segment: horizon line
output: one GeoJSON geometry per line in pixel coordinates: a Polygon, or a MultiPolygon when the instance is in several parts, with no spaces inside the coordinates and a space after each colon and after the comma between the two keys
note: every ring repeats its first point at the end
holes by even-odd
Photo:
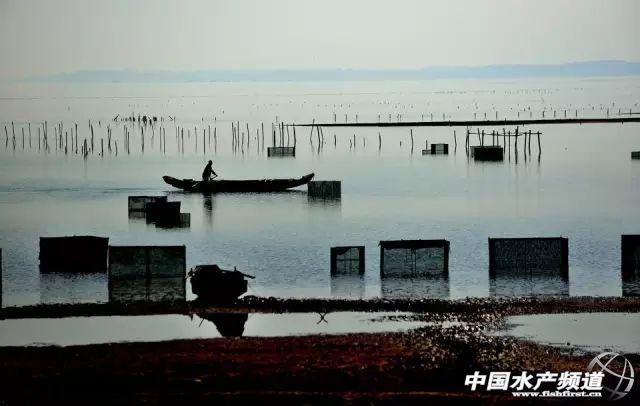
{"type": "Polygon", "coordinates": [[[395,80],[471,79],[545,77],[631,76],[640,75],[640,61],[612,60],[595,60],[548,64],[505,64],[449,66],[441,65],[434,65],[415,68],[208,68],[189,70],[168,70],[129,68],[107,69],[86,69],[60,73],[36,75],[15,80],[33,82],[171,82],[181,82],[190,81],[194,82],[261,81],[310,81],[314,80],[327,81],[333,80],[337,81],[395,80]]]}

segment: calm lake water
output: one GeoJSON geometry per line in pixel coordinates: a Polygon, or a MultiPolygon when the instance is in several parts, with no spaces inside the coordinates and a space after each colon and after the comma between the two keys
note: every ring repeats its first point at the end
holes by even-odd
{"type": "Polygon", "coordinates": [[[508,335],[569,350],[574,349],[591,352],[615,351],[625,353],[640,353],[640,313],[569,313],[567,314],[542,314],[515,316],[507,318],[506,330],[497,333],[501,335],[508,335]]]}
{"type": "MultiPolygon", "coordinates": [[[[564,236],[569,238],[569,283],[550,281],[559,294],[620,296],[620,234],[640,234],[640,161],[630,159],[631,150],[640,150],[640,124],[622,124],[525,126],[527,130],[541,131],[542,152],[538,158],[537,139],[533,139],[530,156],[513,156],[500,163],[477,163],[467,158],[464,148],[464,128],[413,128],[414,151],[409,128],[324,128],[324,147],[319,150],[316,133],[310,140],[309,128],[297,128],[296,158],[268,159],[255,133],[264,122],[266,146],[270,145],[271,122],[332,122],[343,121],[396,121],[456,119],[509,118],[562,117],[606,117],[640,110],[640,77],[517,81],[438,81],[416,82],[186,84],[110,84],[98,85],[0,84],[0,246],[2,250],[2,298],[4,305],[51,302],[108,300],[106,275],[61,276],[38,273],[39,236],[84,235],[108,236],[113,245],[185,244],[187,248],[187,266],[211,263],[253,274],[249,294],[303,297],[451,297],[500,295],[515,291],[536,294],[538,289],[517,278],[506,285],[492,286],[488,276],[488,237],[564,236]],[[342,199],[335,203],[308,200],[305,190],[277,194],[203,196],[172,191],[160,176],[198,177],[209,158],[222,178],[297,177],[313,171],[320,180],[342,180],[342,199]],[[449,279],[436,281],[379,279],[379,240],[420,239],[448,239],[451,243],[449,279]],[[191,213],[190,228],[161,230],[127,215],[127,195],[167,194],[182,203],[182,211],[191,213]],[[366,272],[362,278],[329,278],[329,247],[339,245],[366,245],[366,272]],[[54,149],[54,126],[62,122],[66,132],[77,123],[80,143],[89,135],[89,119],[94,124],[95,153],[86,159],[54,149]],[[152,134],[147,127],[143,152],[140,127],[112,119],[133,113],[176,117],[176,121],[157,122],[152,134]],[[253,134],[248,146],[234,153],[231,146],[231,121],[253,134]],[[450,143],[449,156],[421,156],[424,141],[450,143]],[[120,152],[98,156],[101,137],[106,141],[108,123],[120,152]],[[48,124],[50,153],[38,152],[37,129],[46,120],[48,124]],[[185,128],[185,150],[178,152],[175,126],[185,128]],[[124,153],[124,125],[131,133],[130,154],[124,153]],[[166,130],[166,150],[161,151],[158,136],[160,126],[166,130]],[[203,152],[202,131],[210,127],[212,135],[203,152]],[[32,133],[29,149],[28,122],[32,133]],[[22,129],[27,137],[22,148],[22,129]],[[454,129],[458,146],[454,150],[454,129]]],[[[471,145],[478,145],[477,137],[471,137],[471,145]]]]}

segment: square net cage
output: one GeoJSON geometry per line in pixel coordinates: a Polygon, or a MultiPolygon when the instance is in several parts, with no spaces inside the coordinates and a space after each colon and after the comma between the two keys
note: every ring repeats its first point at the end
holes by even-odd
{"type": "Polygon", "coordinates": [[[360,275],[364,274],[365,269],[364,265],[365,261],[365,250],[364,246],[345,246],[341,247],[332,247],[330,252],[331,256],[331,276],[342,275],[351,275],[356,274],[360,275]]]}
{"type": "Polygon", "coordinates": [[[540,276],[559,276],[568,279],[568,242],[566,238],[560,237],[556,238],[489,238],[489,262],[490,274],[492,278],[503,276],[523,275],[540,276]]]}
{"type": "Polygon", "coordinates": [[[518,275],[503,275],[490,279],[489,288],[490,297],[511,297],[556,296],[569,296],[569,284],[568,280],[559,275],[553,276],[522,274],[518,275]]]}
{"type": "Polygon", "coordinates": [[[109,297],[109,302],[114,303],[149,302],[157,303],[174,302],[181,302],[186,300],[186,282],[184,277],[170,277],[168,278],[144,279],[113,279],[109,281],[108,291],[109,297]]]}
{"type": "Polygon", "coordinates": [[[431,151],[430,149],[431,154],[448,154],[449,150],[449,145],[445,143],[438,143],[436,144],[431,144],[431,151]]]}
{"type": "Polygon", "coordinates": [[[387,299],[413,299],[417,298],[432,299],[450,299],[450,283],[449,278],[445,275],[437,275],[429,274],[421,277],[419,283],[412,283],[403,278],[393,277],[388,277],[382,278],[380,282],[381,286],[381,297],[387,299]]]}
{"type": "Polygon", "coordinates": [[[85,272],[92,273],[103,272],[107,271],[108,249],[109,238],[105,237],[89,236],[64,236],[62,237],[40,237],[39,252],[40,268],[40,272],[72,273],[80,273],[85,272]]]}
{"type": "Polygon", "coordinates": [[[109,246],[109,270],[108,279],[109,301],[123,303],[140,301],[153,302],[165,302],[184,301],[186,296],[186,286],[185,282],[186,270],[186,246],[109,246]]]}
{"type": "Polygon", "coordinates": [[[621,264],[622,276],[624,280],[640,280],[640,235],[621,235],[621,264]]]}
{"type": "Polygon", "coordinates": [[[380,241],[380,267],[381,277],[433,277],[448,276],[449,250],[449,242],[445,240],[401,240],[397,241],[380,241]]]}
{"type": "Polygon", "coordinates": [[[270,157],[289,157],[287,156],[295,157],[295,147],[268,147],[267,150],[267,156],[270,157]]]}
{"type": "Polygon", "coordinates": [[[622,280],[622,297],[640,297],[640,278],[633,280],[622,280]]]}
{"type": "Polygon", "coordinates": [[[173,277],[184,278],[186,273],[186,250],[185,246],[109,246],[109,279],[137,279],[168,278],[173,277]]]}
{"type": "Polygon", "coordinates": [[[352,274],[350,275],[342,274],[340,275],[333,275],[330,279],[330,292],[332,297],[339,298],[360,299],[365,297],[365,285],[364,276],[359,274],[352,274]]]}

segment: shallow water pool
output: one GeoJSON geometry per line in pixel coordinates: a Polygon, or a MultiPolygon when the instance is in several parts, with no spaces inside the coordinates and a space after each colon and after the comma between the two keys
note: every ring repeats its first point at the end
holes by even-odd
{"type": "Polygon", "coordinates": [[[189,316],[178,314],[169,315],[76,317],[52,319],[21,319],[0,321],[0,346],[64,346],[98,344],[124,342],[155,342],[186,339],[201,339],[239,336],[256,337],[272,337],[323,334],[373,333],[405,331],[423,326],[425,323],[408,319],[411,313],[391,312],[336,312],[327,314],[311,313],[292,313],[278,314],[256,313],[213,313],[189,316]]]}
{"type": "Polygon", "coordinates": [[[514,316],[507,318],[506,329],[497,334],[512,336],[556,347],[592,352],[612,351],[626,353],[640,353],[640,313],[566,313],[564,314],[543,314],[514,316]]]}

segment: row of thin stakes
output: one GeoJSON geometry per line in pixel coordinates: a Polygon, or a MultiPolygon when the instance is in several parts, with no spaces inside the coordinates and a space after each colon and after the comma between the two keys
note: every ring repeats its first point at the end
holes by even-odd
{"type": "MultiPolygon", "coordinates": [[[[533,117],[533,112],[530,107],[528,109],[523,107],[522,111],[518,110],[517,113],[517,119],[521,118],[521,113],[526,113],[527,109],[529,112],[529,118],[532,119],[533,117]]],[[[629,112],[623,112],[622,109],[618,109],[618,116],[627,115],[634,115],[632,109],[629,109],[629,112]]],[[[541,115],[542,119],[550,117],[551,112],[544,109],[541,111],[541,115]]],[[[564,108],[563,113],[563,118],[569,118],[567,112],[570,116],[572,112],[564,108]]],[[[558,114],[557,110],[552,110],[553,118],[557,118],[558,114]]],[[[578,118],[578,109],[574,109],[574,118],[578,118]]],[[[608,107],[606,110],[606,117],[610,117],[610,110],[608,107]]],[[[499,111],[495,111],[495,120],[499,120],[498,112],[499,111]]],[[[474,119],[477,119],[477,112],[474,112],[474,119]]],[[[487,119],[487,114],[488,113],[484,112],[484,119],[487,119]]],[[[595,111],[595,106],[592,106],[592,111],[595,111]]],[[[604,112],[604,107],[600,109],[604,112]]],[[[432,122],[433,120],[433,113],[432,116],[432,122]]]]}
{"type": "MultiPolygon", "coordinates": [[[[15,122],[11,122],[10,126],[4,125],[5,139],[5,149],[15,149],[19,148],[33,150],[37,147],[37,151],[46,153],[61,152],[65,155],[80,155],[86,158],[93,154],[104,158],[105,152],[117,156],[119,152],[118,140],[111,125],[107,123],[105,133],[98,135],[93,122],[88,122],[88,134],[81,138],[77,122],[67,128],[61,121],[53,126],[53,140],[49,132],[50,126],[48,122],[37,123],[36,129],[32,130],[32,122],[20,127],[17,134],[15,122]]],[[[150,142],[152,149],[157,144],[159,151],[166,154],[166,127],[161,123],[151,120],[122,126],[121,152],[130,155],[136,127],[139,131],[140,152],[144,153],[150,142]]],[[[177,150],[184,154],[188,146],[185,146],[185,136],[188,141],[192,141],[196,154],[200,149],[204,155],[209,151],[216,153],[218,148],[218,137],[217,126],[208,124],[206,128],[175,126],[175,139],[177,150]]],[[[255,136],[251,135],[249,124],[245,123],[245,128],[241,127],[240,122],[231,122],[231,146],[234,153],[249,151],[254,138],[257,152],[265,152],[265,135],[264,122],[255,131],[255,136]]],[[[297,138],[295,127],[284,123],[272,123],[272,147],[296,146],[297,138]]],[[[102,128],[102,123],[98,120],[98,128],[102,128]]]]}
{"type": "MultiPolygon", "coordinates": [[[[118,143],[111,125],[106,124],[106,133],[98,136],[90,119],[88,125],[89,133],[80,139],[77,122],[68,128],[61,122],[53,126],[54,138],[50,144],[49,127],[47,121],[37,125],[37,150],[49,153],[53,150],[66,154],[80,155],[86,158],[91,155],[105,156],[105,152],[118,156],[118,143]]],[[[158,136],[158,150],[166,155],[166,128],[162,119],[159,125],[155,120],[134,122],[130,125],[123,125],[121,145],[127,155],[131,155],[131,142],[136,126],[139,130],[140,150],[143,154],[148,140],[152,149],[158,136]]],[[[218,145],[217,125],[212,129],[210,124],[205,128],[198,129],[197,125],[192,128],[175,125],[175,139],[178,152],[185,153],[185,135],[189,142],[192,138],[196,154],[200,148],[205,155],[209,151],[217,153],[218,145]]],[[[263,121],[255,130],[254,137],[248,123],[231,122],[232,153],[243,153],[250,150],[252,138],[256,141],[256,149],[258,153],[265,151],[265,130],[263,121]]],[[[297,143],[296,126],[282,122],[271,123],[272,150],[269,156],[294,156],[297,143]],[[282,151],[293,153],[282,154],[282,151]]],[[[16,125],[11,121],[11,136],[6,125],[4,126],[6,150],[11,142],[14,151],[19,145],[21,136],[22,149],[33,149],[35,145],[31,122],[20,128],[21,134],[16,135],[16,125]]],[[[527,144],[529,152],[532,134],[538,136],[538,151],[541,152],[540,133],[524,132],[520,134],[517,128],[514,133],[504,131],[500,135],[496,130],[486,134],[492,136],[493,145],[499,144],[499,137],[508,138],[510,147],[511,137],[515,137],[516,155],[518,136],[525,136],[525,153],[527,144]]],[[[322,126],[312,124],[309,136],[310,147],[319,154],[326,143],[322,126]],[[317,149],[313,141],[317,139],[317,149]]],[[[469,154],[469,135],[477,134],[480,145],[484,145],[485,131],[479,129],[474,133],[467,128],[466,147],[469,154]]],[[[349,149],[356,149],[357,139],[355,133],[349,140],[349,149]]],[[[414,141],[413,128],[410,132],[411,153],[414,151],[414,141]]],[[[382,136],[378,131],[378,149],[382,149],[382,136]]],[[[454,150],[457,150],[457,138],[454,130],[454,150]]],[[[333,133],[333,145],[337,147],[337,137],[333,133]]],[[[362,136],[362,145],[366,148],[366,138],[362,136]]],[[[98,120],[98,128],[102,128],[102,123],[98,120]]]]}
{"type": "Polygon", "coordinates": [[[514,138],[513,146],[514,156],[517,164],[518,156],[518,141],[520,137],[524,137],[523,148],[525,162],[531,155],[531,141],[533,136],[537,136],[538,156],[538,160],[540,160],[541,154],[541,132],[525,131],[520,132],[519,126],[513,131],[502,128],[502,133],[496,130],[488,131],[477,129],[474,133],[471,129],[467,128],[465,142],[465,149],[468,156],[478,160],[480,157],[479,152],[487,152],[488,160],[504,160],[504,151],[506,148],[510,161],[512,145],[511,138],[514,138]],[[473,135],[477,136],[479,146],[470,146],[470,138],[473,135]],[[491,138],[491,144],[485,145],[485,135],[491,138]]]}
{"type": "MultiPolygon", "coordinates": [[[[62,121],[54,126],[54,139],[50,141],[49,132],[49,125],[47,121],[37,125],[37,150],[49,153],[53,150],[57,152],[62,152],[66,155],[80,155],[86,158],[91,155],[105,156],[105,151],[110,154],[118,155],[118,141],[114,135],[113,129],[109,123],[106,127],[106,134],[99,137],[99,150],[98,140],[93,123],[89,121],[89,134],[83,138],[79,138],[79,132],[77,122],[67,129],[62,121]]],[[[175,126],[175,138],[177,150],[182,153],[186,152],[185,137],[189,142],[192,138],[196,154],[200,148],[205,155],[209,151],[216,153],[218,146],[217,126],[212,127],[209,123],[206,128],[175,126]]],[[[122,127],[122,137],[121,146],[126,154],[131,154],[132,128],[139,127],[140,151],[144,153],[148,139],[153,149],[157,134],[159,140],[158,149],[166,155],[166,129],[162,124],[158,126],[155,121],[147,121],[122,127]]],[[[255,131],[254,137],[247,122],[243,128],[239,122],[231,122],[232,152],[244,154],[251,146],[252,139],[256,141],[256,148],[258,152],[265,152],[265,131],[263,121],[255,131]]],[[[295,126],[281,122],[271,124],[272,147],[295,148],[297,144],[297,135],[295,126]]],[[[10,131],[5,124],[5,150],[11,145],[14,150],[20,146],[20,135],[16,136],[15,122],[11,122],[10,131]]],[[[25,131],[25,126],[21,127],[21,139],[22,149],[33,149],[35,145],[35,140],[32,134],[32,124],[28,123],[25,131]]],[[[324,142],[324,135],[320,127],[316,127],[318,131],[318,151],[324,142]]],[[[102,123],[98,120],[98,127],[102,128],[102,123]]],[[[313,140],[310,134],[310,142],[313,148],[313,140]]],[[[338,142],[334,134],[334,145],[338,142]]],[[[355,135],[354,140],[350,147],[355,146],[355,135]]]]}
{"type": "MultiPolygon", "coordinates": [[[[101,157],[105,157],[105,146],[108,153],[118,155],[118,142],[113,136],[112,128],[107,124],[106,129],[106,136],[96,137],[93,123],[89,120],[89,134],[80,139],[77,122],[66,129],[63,122],[58,123],[53,126],[53,139],[50,138],[49,125],[47,121],[37,125],[37,131],[33,131],[30,121],[27,125],[25,135],[25,127],[21,126],[21,145],[23,150],[27,147],[31,150],[37,148],[38,152],[51,153],[52,151],[61,152],[65,155],[79,155],[85,158],[95,154],[101,157]]],[[[10,142],[14,151],[20,142],[16,137],[15,123],[11,121],[11,137],[6,125],[4,126],[5,138],[5,149],[8,149],[10,142]]],[[[123,142],[126,153],[130,153],[130,142],[131,134],[126,125],[123,129],[123,142]]],[[[142,148],[144,151],[144,135],[142,141],[142,148]]],[[[102,127],[100,121],[97,126],[102,127]]]]}
{"type": "MultiPolygon", "coordinates": [[[[544,119],[553,116],[553,118],[558,118],[559,110],[551,110],[541,109],[540,112],[540,117],[544,119]]],[[[516,110],[518,119],[528,111],[530,119],[533,119],[534,112],[530,107],[531,106],[516,110]]],[[[394,117],[390,112],[387,119],[388,123],[395,122],[403,122],[403,115],[397,112],[394,117]]],[[[578,109],[573,109],[573,115],[571,110],[562,109],[563,118],[567,119],[571,116],[578,119],[578,109]]],[[[627,115],[631,116],[638,113],[633,112],[630,108],[628,112],[624,111],[619,107],[616,115],[621,116],[627,115]]],[[[452,118],[451,114],[448,117],[446,112],[442,112],[442,122],[452,118]]],[[[333,122],[338,124],[338,115],[334,111],[333,116],[333,122]]],[[[344,117],[344,123],[349,123],[349,116],[345,112],[344,117]]],[[[606,118],[611,116],[610,108],[606,108],[606,118]]],[[[355,119],[355,123],[359,123],[359,117],[356,113],[352,119],[355,119]]],[[[378,113],[377,118],[378,123],[382,122],[383,117],[378,113]]],[[[498,110],[494,110],[496,120],[500,119],[498,110]]],[[[478,113],[476,110],[473,114],[474,121],[478,119],[478,113]]],[[[429,115],[430,121],[434,121],[434,114],[432,111],[429,115]]],[[[489,116],[485,110],[484,115],[484,119],[487,120],[489,116]]],[[[425,114],[421,114],[421,120],[425,121],[425,114]]],[[[595,112],[595,106],[591,106],[591,110],[595,112]]],[[[604,106],[599,109],[605,111],[604,106]]],[[[461,106],[456,106],[459,111],[461,106]]],[[[410,108],[414,108],[412,104],[410,108]]],[[[588,109],[580,109],[584,111],[588,109]]],[[[435,118],[438,119],[439,115],[435,118]]]]}
{"type": "MultiPolygon", "coordinates": [[[[54,151],[66,155],[78,155],[87,158],[94,155],[102,157],[108,154],[117,156],[119,152],[127,155],[131,154],[133,137],[139,139],[139,152],[144,153],[146,149],[157,149],[160,153],[167,154],[167,145],[165,121],[140,121],[122,125],[120,144],[111,124],[104,126],[99,120],[96,127],[89,119],[87,134],[81,137],[78,122],[66,127],[61,121],[53,126],[53,139],[50,133],[50,126],[47,121],[33,125],[30,122],[17,128],[14,122],[4,126],[5,140],[5,149],[18,148],[33,150],[37,147],[38,152],[50,153],[54,151]]],[[[466,129],[465,148],[467,156],[474,157],[474,150],[478,147],[498,147],[511,158],[512,143],[516,162],[518,158],[518,145],[520,138],[524,138],[523,146],[524,158],[530,157],[532,138],[537,138],[538,160],[541,155],[541,131],[522,131],[517,126],[514,130],[476,130],[466,129]],[[477,136],[478,145],[472,147],[470,136],[477,136]],[[485,136],[491,137],[491,143],[485,143],[485,136]]],[[[204,154],[218,152],[218,133],[216,125],[186,127],[173,124],[175,132],[175,144],[178,152],[184,154],[187,149],[193,148],[196,153],[200,151],[204,154]],[[185,145],[186,138],[190,145],[185,145]]],[[[233,153],[248,153],[254,144],[257,153],[265,153],[265,126],[263,122],[252,131],[249,123],[231,122],[231,147],[233,153]]],[[[296,125],[277,122],[271,124],[271,147],[266,148],[268,156],[295,156],[297,141],[296,125]]],[[[312,151],[319,154],[327,143],[322,125],[312,125],[308,140],[312,151]]],[[[354,134],[348,138],[350,150],[355,150],[360,143],[365,148],[367,144],[367,137],[358,137],[354,134]]],[[[409,133],[411,155],[415,146],[413,128],[409,133]]],[[[631,159],[640,159],[640,151],[631,151],[631,159]]],[[[457,137],[455,129],[453,132],[454,152],[457,151],[457,137]]],[[[382,135],[378,132],[378,150],[382,149],[382,135]]],[[[333,146],[337,147],[337,136],[333,133],[333,146]]],[[[399,145],[404,142],[400,138],[399,145]]]]}

